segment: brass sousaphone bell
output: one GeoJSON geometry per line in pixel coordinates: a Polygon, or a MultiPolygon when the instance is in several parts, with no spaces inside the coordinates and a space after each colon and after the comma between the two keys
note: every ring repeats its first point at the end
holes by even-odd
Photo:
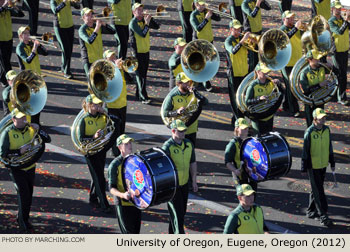
{"type": "MultiPolygon", "coordinates": [[[[259,61],[271,70],[276,71],[283,69],[289,62],[292,52],[291,44],[287,35],[282,31],[278,29],[270,29],[263,34],[260,38],[258,44],[259,61]]],[[[236,102],[239,109],[248,117],[258,119],[268,117],[276,112],[282,100],[282,96],[277,86],[267,100],[256,105],[248,107],[245,101],[246,92],[250,84],[254,79],[254,70],[244,78],[239,87],[236,93],[236,102]]]]}
{"type": "MultiPolygon", "coordinates": [[[[44,108],[47,98],[47,90],[46,83],[40,75],[30,70],[24,70],[17,75],[13,81],[13,84],[10,95],[10,99],[14,109],[17,109],[27,115],[36,115],[44,108]]],[[[29,143],[30,147],[28,151],[20,155],[14,154],[9,155],[7,158],[0,158],[0,163],[3,163],[7,167],[20,169],[28,167],[37,161],[41,156],[45,149],[45,143],[40,136],[38,131],[36,131],[32,141],[29,143]]],[[[12,117],[10,113],[0,121],[0,134],[10,125],[12,124],[12,117]]]]}
{"type": "MultiPolygon", "coordinates": [[[[299,82],[300,76],[303,69],[308,66],[308,62],[305,56],[304,56],[298,60],[294,66],[290,75],[290,87],[291,91],[296,98],[300,101],[307,105],[318,106],[324,104],[330,100],[336,92],[338,85],[338,81],[335,73],[330,70],[326,65],[320,62],[319,64],[325,67],[329,72],[327,79],[330,83],[328,85],[317,90],[308,95],[305,95],[301,86],[299,82]]],[[[301,39],[303,46],[303,51],[304,55],[310,50],[316,50],[319,54],[326,55],[332,50],[332,38],[328,23],[326,19],[322,16],[318,15],[313,18],[307,30],[303,35],[301,39]]]]}
{"type": "MultiPolygon", "coordinates": [[[[88,89],[90,93],[95,94],[98,98],[104,102],[111,102],[116,100],[121,95],[123,84],[123,80],[119,70],[112,62],[100,59],[94,62],[90,68],[89,73],[89,78],[88,89]]],[[[92,155],[104,149],[108,149],[109,147],[114,141],[116,137],[114,123],[110,116],[106,114],[107,118],[107,121],[105,129],[103,129],[104,135],[89,142],[81,142],[77,136],[79,124],[86,111],[81,110],[73,122],[71,129],[71,138],[74,145],[83,155],[92,155]]]]}

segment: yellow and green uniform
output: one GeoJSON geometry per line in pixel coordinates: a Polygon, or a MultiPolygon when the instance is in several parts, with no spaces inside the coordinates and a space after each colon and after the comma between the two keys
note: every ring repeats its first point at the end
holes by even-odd
{"type": "Polygon", "coordinates": [[[243,22],[244,30],[246,31],[250,31],[254,33],[261,33],[262,29],[261,8],[262,8],[266,10],[270,10],[271,8],[265,1],[261,3],[260,8],[256,6],[256,0],[243,0],[241,7],[243,12],[243,17],[244,21],[243,22]]]}
{"type": "Polygon", "coordinates": [[[171,90],[175,85],[175,78],[179,73],[183,72],[182,66],[181,63],[181,55],[174,52],[169,59],[168,63],[169,69],[170,78],[169,83],[169,89],[171,90]]]}
{"type": "Polygon", "coordinates": [[[12,20],[11,16],[18,17],[24,17],[24,14],[20,9],[16,8],[4,7],[0,7],[0,42],[12,40],[13,36],[12,29],[12,20]]]}
{"type": "Polygon", "coordinates": [[[38,54],[46,56],[48,53],[46,49],[40,44],[38,48],[37,47],[37,52],[32,52],[33,47],[33,43],[26,44],[22,41],[17,45],[16,52],[21,70],[31,70],[39,74],[41,74],[41,70],[40,65],[39,58],[38,54]]]}
{"type": "Polygon", "coordinates": [[[205,11],[199,12],[198,10],[194,10],[191,14],[190,18],[190,22],[193,29],[194,30],[196,31],[196,35],[197,39],[203,39],[209,41],[209,42],[213,42],[214,38],[212,29],[212,25],[211,20],[219,21],[221,20],[220,16],[214,13],[213,14],[210,19],[206,19],[205,17],[207,12],[205,11]]]}
{"type": "Polygon", "coordinates": [[[327,168],[329,163],[333,167],[335,167],[335,163],[330,131],[329,127],[324,125],[318,129],[313,123],[305,132],[304,137],[304,142],[302,155],[301,172],[307,172],[310,181],[311,189],[309,200],[309,205],[306,211],[308,216],[313,216],[318,215],[320,218],[321,224],[329,221],[328,214],[327,216],[328,206],[327,199],[324,190],[324,182],[327,168]]]}
{"type": "MultiPolygon", "coordinates": [[[[169,117],[172,111],[173,112],[182,107],[186,108],[190,101],[192,100],[191,104],[197,104],[198,100],[196,96],[195,97],[195,92],[188,92],[185,94],[181,93],[178,87],[174,87],[169,93],[166,97],[164,102],[163,103],[163,110],[160,112],[162,113],[164,117],[169,117]]],[[[191,122],[191,118],[186,124],[187,126],[186,135],[187,135],[198,132],[198,116],[195,121],[191,122]]],[[[207,98],[201,96],[202,100],[201,99],[198,106],[206,105],[208,102],[207,98]]]]}
{"type": "Polygon", "coordinates": [[[261,207],[255,204],[251,207],[249,211],[244,210],[244,208],[239,204],[235,210],[231,212],[226,221],[223,234],[263,234],[267,229],[264,222],[263,212],[261,207]]]}
{"type": "Polygon", "coordinates": [[[227,37],[225,41],[225,48],[229,65],[228,66],[233,72],[233,76],[236,77],[242,77],[247,75],[248,73],[249,68],[248,59],[248,50],[239,43],[242,38],[241,34],[238,38],[236,38],[232,35],[228,37],[227,37]]]}
{"type": "Polygon", "coordinates": [[[132,18],[132,8],[131,10],[132,5],[132,1],[130,0],[108,0],[108,2],[111,7],[112,11],[112,15],[116,16],[118,18],[114,22],[115,25],[129,25],[130,21],[132,18]]]}
{"type": "Polygon", "coordinates": [[[190,21],[190,17],[191,13],[193,10],[193,0],[177,0],[177,8],[179,15],[182,28],[182,31],[183,37],[186,41],[188,43],[192,40],[193,30],[190,21]]]}
{"type": "Polygon", "coordinates": [[[95,26],[91,27],[85,24],[84,24],[80,27],[79,32],[79,38],[81,50],[81,55],[83,60],[86,61],[91,64],[97,60],[102,59],[103,57],[103,50],[102,33],[101,29],[97,32],[98,33],[94,32],[95,26]]]}
{"type": "Polygon", "coordinates": [[[311,9],[312,13],[312,17],[316,16],[317,15],[322,15],[327,21],[331,16],[331,9],[330,4],[331,6],[331,0],[312,0],[311,3],[312,3],[312,7],[311,9]]]}
{"type": "Polygon", "coordinates": [[[50,0],[50,6],[53,13],[55,14],[56,18],[54,21],[54,26],[56,26],[62,28],[68,28],[74,26],[72,13],[71,8],[72,5],[75,8],[79,9],[79,4],[71,3],[70,1],[66,1],[66,3],[63,2],[63,0],[50,0]]]}
{"type": "Polygon", "coordinates": [[[231,15],[231,16],[240,21],[241,25],[243,23],[243,19],[242,10],[241,6],[243,2],[243,0],[229,0],[229,7],[231,15]]]}
{"type": "Polygon", "coordinates": [[[332,34],[336,48],[336,51],[332,57],[334,66],[338,68],[339,72],[338,77],[338,82],[337,97],[338,101],[347,101],[346,89],[347,85],[348,50],[349,50],[349,33],[350,23],[346,21],[341,17],[338,19],[333,15],[328,21],[332,34]]]}
{"type": "Polygon", "coordinates": [[[88,113],[85,113],[85,114],[81,119],[78,129],[78,133],[77,134],[80,141],[88,140],[92,140],[93,137],[97,130],[106,128],[105,127],[107,122],[107,116],[104,114],[98,113],[94,116],[88,113]]]}
{"type": "Polygon", "coordinates": [[[290,60],[287,65],[287,67],[293,67],[298,60],[302,57],[302,50],[301,35],[302,35],[300,30],[298,30],[295,26],[291,27],[288,27],[284,25],[283,25],[279,28],[283,31],[288,35],[292,48],[292,54],[290,60]]]}
{"type": "Polygon", "coordinates": [[[240,138],[236,137],[232,139],[231,139],[229,143],[226,145],[225,152],[225,165],[228,163],[233,163],[236,169],[240,169],[241,156],[241,152],[240,152],[242,140],[240,138]]]}
{"type": "Polygon", "coordinates": [[[176,168],[178,177],[179,185],[182,186],[186,184],[187,184],[189,178],[190,164],[196,161],[196,159],[193,145],[191,141],[187,139],[184,139],[181,144],[177,144],[173,139],[174,138],[169,138],[164,144],[162,148],[165,151],[170,155],[170,157],[174,163],[176,168]]]}

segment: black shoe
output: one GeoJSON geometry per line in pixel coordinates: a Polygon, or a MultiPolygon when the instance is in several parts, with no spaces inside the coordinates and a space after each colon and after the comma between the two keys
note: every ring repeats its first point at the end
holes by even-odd
{"type": "Polygon", "coordinates": [[[144,100],[140,101],[143,103],[141,104],[150,104],[151,102],[151,100],[149,99],[144,100]]]}
{"type": "Polygon", "coordinates": [[[320,223],[321,225],[327,227],[331,227],[333,224],[332,220],[328,219],[324,219],[326,220],[322,220],[320,223]]]}
{"type": "Polygon", "coordinates": [[[339,101],[336,103],[343,105],[348,105],[348,101],[347,100],[345,101],[341,101],[343,100],[339,101]]]}
{"type": "Polygon", "coordinates": [[[295,119],[296,118],[300,116],[300,112],[296,112],[294,115],[295,119]]]}
{"type": "Polygon", "coordinates": [[[71,74],[64,74],[64,77],[68,79],[73,79],[73,75],[71,74]]]}
{"type": "Polygon", "coordinates": [[[310,213],[307,213],[306,216],[311,219],[319,220],[320,216],[318,213],[314,212],[310,213]]]}

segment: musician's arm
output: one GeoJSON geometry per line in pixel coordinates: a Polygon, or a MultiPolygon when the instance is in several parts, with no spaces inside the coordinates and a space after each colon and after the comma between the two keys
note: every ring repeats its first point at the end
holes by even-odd
{"type": "Polygon", "coordinates": [[[17,46],[16,50],[16,54],[24,61],[29,64],[31,63],[36,55],[36,52],[32,51],[30,55],[28,56],[25,51],[24,49],[25,45],[23,42],[18,46],[17,46]]]}
{"type": "Polygon", "coordinates": [[[129,25],[129,29],[138,34],[139,36],[146,37],[146,36],[149,31],[149,26],[147,25],[145,25],[143,29],[138,25],[137,21],[138,20],[134,18],[130,23],[129,25]]]}
{"type": "Polygon", "coordinates": [[[192,142],[189,141],[192,146],[192,150],[190,162],[190,172],[192,179],[192,183],[193,191],[196,192],[198,191],[197,178],[197,165],[195,153],[195,147],[194,147],[192,142]]]}
{"type": "Polygon", "coordinates": [[[92,140],[92,137],[90,137],[86,136],[85,129],[86,125],[85,122],[84,117],[80,120],[79,126],[77,130],[77,138],[78,138],[80,142],[85,141],[92,140]]]}
{"type": "Polygon", "coordinates": [[[18,17],[24,17],[25,15],[22,10],[21,10],[18,8],[9,8],[8,10],[10,11],[11,15],[11,16],[18,17]]]}
{"type": "Polygon", "coordinates": [[[337,18],[333,17],[328,21],[331,32],[338,35],[343,35],[346,29],[347,28],[348,28],[349,23],[346,21],[345,20],[341,27],[340,27],[336,24],[335,23],[336,19],[337,18]]]}
{"type": "Polygon", "coordinates": [[[248,106],[251,105],[259,103],[259,97],[254,98],[254,85],[250,84],[246,92],[246,96],[245,101],[248,106]]]}
{"type": "Polygon", "coordinates": [[[37,50],[38,54],[45,56],[49,55],[48,54],[48,52],[46,48],[41,44],[39,45],[37,50]]]}
{"type": "Polygon", "coordinates": [[[287,31],[287,27],[284,25],[283,25],[279,28],[287,34],[288,38],[292,38],[297,32],[298,30],[294,25],[293,28],[289,31],[287,33],[286,29],[287,31]]]}
{"type": "Polygon", "coordinates": [[[154,18],[151,18],[149,25],[149,28],[158,30],[160,28],[160,24],[156,22],[154,18]]]}
{"type": "Polygon", "coordinates": [[[260,8],[266,10],[271,10],[271,5],[265,0],[261,3],[260,8]]]}
{"type": "Polygon", "coordinates": [[[234,158],[236,154],[236,146],[234,141],[230,141],[227,145],[225,149],[225,165],[227,169],[228,169],[236,175],[236,176],[241,174],[240,173],[239,167],[236,166],[234,158]]]}
{"type": "Polygon", "coordinates": [[[231,212],[231,213],[228,217],[226,221],[223,233],[226,234],[232,234],[237,233],[238,223],[239,222],[238,217],[234,212],[231,212]]]}
{"type": "Polygon", "coordinates": [[[174,106],[173,108],[172,97],[169,95],[167,95],[164,102],[163,107],[163,112],[162,110],[163,117],[176,117],[177,115],[177,110],[174,110],[173,112],[174,106]]]}
{"type": "Polygon", "coordinates": [[[123,158],[117,157],[111,162],[108,168],[108,178],[109,190],[111,194],[119,198],[121,198],[127,200],[128,200],[127,195],[127,193],[120,192],[117,187],[117,180],[119,171],[118,167],[122,164],[123,158]]]}
{"type": "Polygon", "coordinates": [[[219,14],[215,13],[213,13],[213,15],[211,17],[212,20],[216,21],[220,21],[221,20],[221,16],[219,14]]]}
{"type": "Polygon", "coordinates": [[[301,84],[303,89],[303,93],[306,95],[308,95],[312,92],[320,88],[321,88],[320,84],[318,84],[310,86],[309,83],[306,73],[302,72],[304,73],[301,73],[300,80],[300,84],[301,84]]]}
{"type": "Polygon", "coordinates": [[[200,32],[205,26],[208,23],[208,19],[204,18],[202,22],[200,23],[197,18],[195,14],[196,12],[197,14],[197,11],[193,11],[190,16],[190,21],[191,25],[195,31],[200,32]]]}
{"type": "MultiPolygon", "coordinates": [[[[6,130],[4,131],[3,131],[0,137],[0,155],[2,158],[6,158],[9,152],[10,144],[8,133],[8,131],[6,130]]],[[[19,151],[18,149],[18,153],[19,155],[19,151]]]]}
{"type": "Polygon", "coordinates": [[[98,35],[96,32],[93,32],[90,37],[86,31],[87,25],[82,25],[79,29],[79,37],[85,42],[91,44],[94,42],[98,35]]]}
{"type": "Polygon", "coordinates": [[[248,1],[243,1],[241,7],[242,8],[242,12],[243,12],[247,15],[254,18],[257,15],[260,8],[257,5],[252,11],[250,8],[248,4],[248,1]]]}
{"type": "Polygon", "coordinates": [[[302,158],[301,167],[301,172],[303,173],[307,171],[307,169],[311,169],[312,168],[310,150],[310,144],[311,138],[310,140],[311,132],[309,129],[305,132],[304,137],[303,150],[301,160],[302,158]]]}
{"type": "Polygon", "coordinates": [[[192,89],[193,93],[195,96],[199,101],[200,105],[207,105],[209,103],[208,99],[201,94],[199,92],[196,88],[193,87],[192,89]]]}
{"type": "Polygon", "coordinates": [[[331,133],[329,128],[328,126],[329,134],[329,161],[331,168],[335,167],[335,162],[333,149],[332,142],[331,133]]]}
{"type": "Polygon", "coordinates": [[[56,15],[67,5],[63,2],[59,4],[56,4],[58,3],[54,0],[50,0],[50,5],[52,12],[56,15]]]}
{"type": "Polygon", "coordinates": [[[116,32],[116,31],[111,25],[107,24],[106,25],[102,25],[101,28],[101,32],[104,34],[115,34],[116,32]]]}

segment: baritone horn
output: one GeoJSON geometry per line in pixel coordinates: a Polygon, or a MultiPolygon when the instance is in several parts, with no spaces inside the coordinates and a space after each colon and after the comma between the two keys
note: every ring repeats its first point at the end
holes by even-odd
{"type": "Polygon", "coordinates": [[[169,18],[170,16],[166,10],[165,6],[163,5],[158,5],[156,9],[156,11],[145,12],[144,15],[152,15],[153,18],[169,18]]]}
{"type": "MultiPolygon", "coordinates": [[[[305,56],[298,60],[294,66],[290,75],[290,88],[294,96],[300,101],[307,105],[318,106],[327,103],[335,94],[337,90],[338,84],[337,76],[327,66],[321,62],[319,64],[324,67],[329,73],[327,77],[328,85],[327,85],[316,90],[310,94],[305,94],[299,80],[300,80],[300,76],[303,69],[308,66],[308,62],[305,56]]],[[[306,54],[308,50],[314,50],[319,54],[326,56],[332,49],[332,38],[328,23],[323,16],[315,16],[312,20],[308,28],[307,32],[304,33],[301,40],[303,44],[303,51],[304,55],[306,54]]]]}
{"type": "Polygon", "coordinates": [[[230,11],[228,7],[227,3],[222,2],[216,7],[217,6],[212,6],[208,4],[206,4],[206,9],[213,12],[214,13],[223,17],[229,18],[231,19],[235,19],[230,15],[230,11]]]}
{"type": "Polygon", "coordinates": [[[205,82],[213,78],[216,74],[219,68],[220,63],[220,59],[219,54],[216,48],[209,42],[205,40],[199,39],[189,42],[185,47],[182,52],[181,57],[181,62],[182,68],[185,74],[192,80],[196,82],[205,82]]]}
{"type": "MultiPolygon", "coordinates": [[[[39,113],[45,106],[47,98],[47,90],[46,83],[40,75],[30,70],[24,70],[17,75],[13,81],[13,86],[10,93],[10,100],[13,105],[13,109],[17,109],[22,112],[28,115],[34,115],[39,113]]],[[[0,163],[3,163],[6,167],[19,169],[29,167],[40,158],[45,149],[45,143],[41,137],[38,130],[35,130],[31,143],[26,144],[30,146],[27,151],[22,154],[15,153],[9,155],[5,158],[0,157],[0,163]]],[[[9,126],[13,123],[11,113],[1,120],[0,125],[0,134],[9,126]]]]}
{"type": "MultiPolygon", "coordinates": [[[[288,63],[290,59],[292,51],[291,44],[287,35],[283,31],[276,29],[270,29],[263,34],[259,40],[258,46],[259,60],[259,64],[265,65],[269,69],[276,71],[283,69],[288,63]]],[[[276,112],[282,101],[283,97],[278,87],[275,87],[268,99],[252,106],[248,106],[245,101],[246,93],[249,86],[255,78],[254,72],[252,72],[246,76],[241,83],[236,93],[236,102],[239,109],[248,117],[259,119],[268,117],[276,112]]]]}
{"type": "Polygon", "coordinates": [[[138,61],[136,57],[127,57],[126,59],[122,61],[122,68],[125,72],[132,73],[136,71],[138,67],[138,61]]]}
{"type": "Polygon", "coordinates": [[[54,43],[53,36],[51,32],[45,32],[41,37],[35,36],[30,36],[31,39],[37,40],[41,43],[46,46],[52,47],[57,49],[57,47],[54,43]]]}
{"type": "Polygon", "coordinates": [[[117,16],[111,15],[112,13],[112,9],[108,6],[107,6],[102,9],[101,14],[96,15],[93,19],[93,20],[97,20],[112,19],[115,21],[120,21],[120,20],[117,16]]]}
{"type": "MultiPolygon", "coordinates": [[[[91,94],[95,94],[98,98],[104,102],[113,102],[120,96],[123,86],[123,82],[121,74],[117,66],[110,61],[101,59],[94,62],[90,68],[89,73],[88,89],[91,94]]],[[[81,142],[78,136],[78,129],[80,122],[85,114],[85,110],[81,110],[73,122],[71,129],[71,138],[74,145],[78,151],[85,155],[93,155],[103,150],[108,150],[112,145],[117,137],[114,122],[109,115],[105,114],[107,122],[106,121],[106,126],[103,130],[103,134],[99,137],[90,141],[81,142]]]]}

